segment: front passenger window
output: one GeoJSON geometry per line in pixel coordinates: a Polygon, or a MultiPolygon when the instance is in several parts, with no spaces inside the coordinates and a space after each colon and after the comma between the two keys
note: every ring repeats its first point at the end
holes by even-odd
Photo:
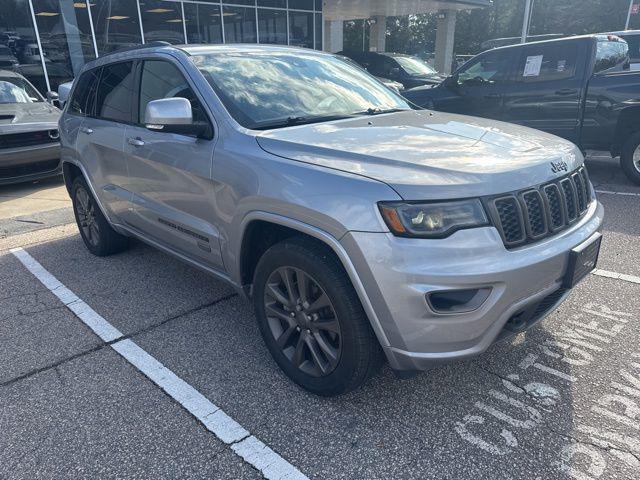
{"type": "Polygon", "coordinates": [[[477,61],[458,73],[458,83],[465,86],[471,86],[492,85],[502,82],[507,78],[510,65],[510,55],[506,52],[497,52],[486,54],[477,61]]]}
{"type": "Polygon", "coordinates": [[[165,61],[145,61],[143,65],[141,81],[139,104],[139,124],[144,124],[144,117],[147,104],[152,101],[160,99],[171,98],[184,98],[190,101],[192,108],[194,122],[200,122],[209,123],[203,108],[193,91],[184,77],[177,67],[170,63],[165,61]]]}

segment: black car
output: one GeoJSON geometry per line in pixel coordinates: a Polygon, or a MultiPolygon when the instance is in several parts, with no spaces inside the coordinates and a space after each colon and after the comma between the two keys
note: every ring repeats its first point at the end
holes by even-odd
{"type": "Polygon", "coordinates": [[[343,51],[338,54],[350,58],[376,77],[392,80],[400,83],[407,89],[425,85],[438,85],[445,77],[437,72],[434,68],[420,58],[408,55],[395,53],[386,53],[355,51],[343,51]]]}
{"type": "Polygon", "coordinates": [[[640,184],[640,72],[631,70],[628,43],[615,35],[589,35],[497,48],[476,56],[438,86],[417,88],[405,91],[403,95],[418,106],[448,112],[486,117],[536,128],[570,140],[585,150],[609,151],[614,157],[620,155],[622,168],[633,182],[640,184]]]}

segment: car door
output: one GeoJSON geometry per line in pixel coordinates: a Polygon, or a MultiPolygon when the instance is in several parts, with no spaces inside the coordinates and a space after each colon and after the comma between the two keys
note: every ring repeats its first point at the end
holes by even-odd
{"type": "Polygon", "coordinates": [[[584,76],[587,59],[587,42],[581,42],[565,40],[543,44],[533,44],[519,49],[515,82],[505,93],[504,120],[542,130],[562,137],[575,143],[579,142],[580,126],[585,81],[584,76]]]}
{"type": "Polygon", "coordinates": [[[154,100],[179,97],[188,99],[192,106],[194,121],[208,122],[213,129],[213,125],[201,99],[178,66],[166,60],[149,59],[140,62],[137,69],[137,95],[136,102],[137,118],[135,124],[128,126],[125,134],[124,147],[129,168],[129,176],[133,193],[134,227],[153,241],[174,251],[218,270],[223,269],[219,243],[219,232],[215,225],[211,173],[215,142],[213,138],[198,138],[193,136],[147,129],[144,123],[145,110],[148,103],[154,100]]]}
{"type": "Polygon", "coordinates": [[[446,79],[442,87],[449,91],[450,95],[444,96],[438,100],[435,106],[437,110],[455,113],[477,116],[494,119],[501,119],[504,113],[503,108],[503,93],[512,80],[512,65],[513,51],[509,49],[489,51],[480,55],[466,64],[450,78],[446,79]]]}
{"type": "Polygon", "coordinates": [[[129,61],[111,64],[88,72],[91,84],[84,117],[77,140],[77,150],[96,194],[112,220],[126,223],[130,210],[131,193],[128,184],[128,171],[123,149],[125,126],[131,122],[134,78],[133,62],[129,61]]]}

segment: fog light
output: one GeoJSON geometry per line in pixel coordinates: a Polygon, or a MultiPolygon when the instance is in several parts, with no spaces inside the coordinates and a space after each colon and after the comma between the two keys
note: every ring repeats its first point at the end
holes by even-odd
{"type": "Polygon", "coordinates": [[[430,307],[434,312],[444,314],[465,313],[473,311],[482,306],[489,296],[492,290],[489,286],[484,288],[460,290],[455,290],[431,292],[426,295],[426,300],[430,307]]]}

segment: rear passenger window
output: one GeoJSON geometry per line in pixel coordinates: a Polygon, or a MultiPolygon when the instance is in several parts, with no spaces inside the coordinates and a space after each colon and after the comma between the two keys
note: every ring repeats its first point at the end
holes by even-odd
{"type": "Polygon", "coordinates": [[[518,81],[526,83],[533,83],[563,80],[575,77],[578,52],[578,45],[574,44],[559,45],[551,45],[525,48],[521,53],[517,73],[517,77],[518,81]]]}
{"type": "Polygon", "coordinates": [[[99,76],[99,69],[88,71],[81,75],[75,88],[69,104],[69,112],[84,116],[88,116],[92,115],[93,105],[97,83],[99,76]]]}
{"type": "Polygon", "coordinates": [[[103,67],[96,99],[96,104],[95,113],[98,118],[119,122],[128,123],[132,121],[133,81],[133,62],[123,62],[103,67]]]}
{"type": "Polygon", "coordinates": [[[138,123],[143,124],[146,107],[149,102],[155,100],[169,98],[184,98],[190,101],[192,108],[194,122],[209,122],[202,106],[183,75],[175,65],[165,61],[145,61],[142,70],[139,103],[139,116],[138,123]]]}

